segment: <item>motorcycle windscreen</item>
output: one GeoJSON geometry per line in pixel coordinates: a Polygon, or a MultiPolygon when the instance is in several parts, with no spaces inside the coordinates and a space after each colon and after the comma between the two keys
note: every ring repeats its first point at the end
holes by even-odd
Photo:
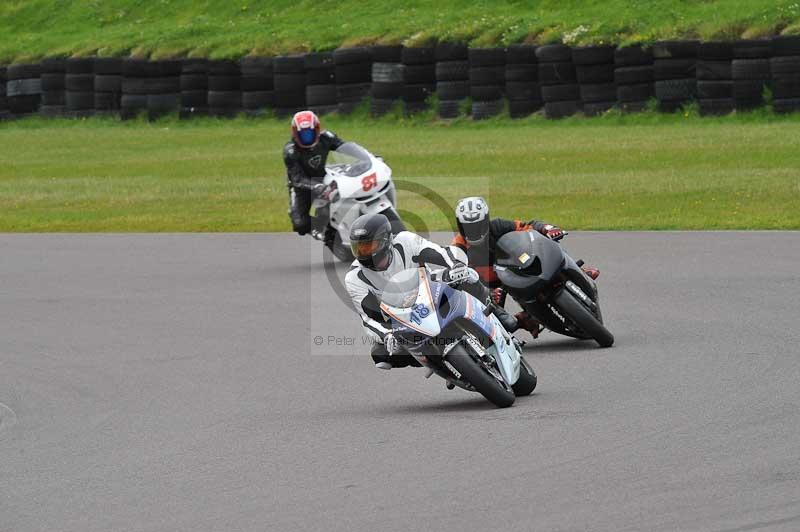
{"type": "Polygon", "coordinates": [[[368,152],[361,146],[353,142],[347,142],[334,151],[330,151],[326,163],[326,168],[348,177],[357,177],[370,170],[372,163],[368,152]]]}
{"type": "Polygon", "coordinates": [[[559,245],[546,237],[537,233],[529,231],[506,233],[498,240],[496,248],[496,260],[498,276],[503,283],[514,288],[523,288],[533,284],[540,279],[549,280],[562,267],[564,260],[564,254],[559,245]]]}
{"type": "Polygon", "coordinates": [[[413,330],[429,337],[437,336],[441,330],[437,315],[434,308],[435,304],[431,291],[427,273],[424,268],[404,270],[393,275],[384,289],[381,299],[381,309],[399,326],[413,330]]]}

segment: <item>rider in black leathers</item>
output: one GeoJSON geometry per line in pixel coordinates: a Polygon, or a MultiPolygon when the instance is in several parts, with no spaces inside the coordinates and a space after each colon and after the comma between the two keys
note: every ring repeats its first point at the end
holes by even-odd
{"type": "Polygon", "coordinates": [[[326,197],[330,192],[322,182],[325,172],[325,165],[329,151],[338,149],[344,142],[331,131],[321,131],[320,121],[312,111],[302,111],[295,114],[292,120],[292,139],[284,146],[283,157],[287,172],[290,203],[289,214],[294,230],[301,235],[311,232],[311,218],[309,213],[314,196],[326,197]]]}

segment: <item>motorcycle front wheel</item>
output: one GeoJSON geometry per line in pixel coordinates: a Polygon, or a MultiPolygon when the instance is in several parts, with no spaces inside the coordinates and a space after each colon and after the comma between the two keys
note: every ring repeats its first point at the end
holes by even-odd
{"type": "Polygon", "coordinates": [[[566,289],[564,289],[554,296],[553,301],[558,310],[579,327],[584,332],[598,343],[602,347],[610,347],[614,342],[614,337],[596,317],[566,289]]]}
{"type": "Polygon", "coordinates": [[[345,246],[342,242],[340,235],[337,232],[328,246],[334,256],[339,260],[346,263],[350,263],[355,259],[349,246],[345,246]]]}
{"type": "Polygon", "coordinates": [[[537,385],[537,377],[534,371],[528,364],[524,357],[520,357],[520,374],[517,382],[512,385],[512,388],[516,397],[530,395],[537,385]]]}
{"type": "Polygon", "coordinates": [[[513,390],[509,390],[479,362],[472,357],[466,350],[463,345],[459,344],[450,351],[444,359],[461,374],[461,379],[468,382],[489,401],[498,407],[503,408],[511,406],[514,402],[515,396],[513,390]]]}

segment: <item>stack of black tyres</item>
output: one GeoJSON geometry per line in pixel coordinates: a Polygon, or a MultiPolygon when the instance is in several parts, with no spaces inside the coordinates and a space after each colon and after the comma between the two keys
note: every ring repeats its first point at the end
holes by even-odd
{"type": "Polygon", "coordinates": [[[94,110],[96,114],[101,114],[108,115],[115,114],[119,111],[120,107],[122,80],[122,59],[111,57],[101,57],[94,60],[94,84],[93,88],[94,110]]]}
{"type": "Polygon", "coordinates": [[[616,87],[616,100],[621,110],[625,112],[639,112],[645,110],[649,101],[654,95],[654,76],[653,57],[650,49],[639,46],[630,46],[632,47],[617,48],[614,53],[614,61],[615,67],[614,76],[616,87]]]}
{"type": "Polygon", "coordinates": [[[698,45],[698,41],[662,41],[654,44],[652,50],[654,61],[655,93],[660,111],[673,112],[679,109],[695,97],[697,84],[696,75],[696,60],[698,45]]]}
{"type": "Polygon", "coordinates": [[[572,51],[570,47],[562,44],[552,44],[538,47],[535,52],[539,63],[538,69],[545,114],[547,118],[556,119],[574,115],[582,110],[582,104],[575,66],[572,60],[572,51]]]}
{"type": "Polygon", "coordinates": [[[6,76],[6,91],[7,101],[10,112],[13,117],[24,117],[38,112],[41,99],[41,70],[39,64],[15,64],[7,67],[6,76]]]}
{"type": "Polygon", "coordinates": [[[333,51],[337,98],[337,109],[339,113],[346,114],[353,112],[369,95],[371,87],[372,54],[370,49],[366,47],[357,47],[353,48],[341,48],[333,51]]]}
{"type": "Polygon", "coordinates": [[[41,66],[41,85],[42,93],[41,97],[40,114],[46,117],[56,117],[64,115],[66,106],[65,85],[66,59],[62,58],[49,58],[42,61],[41,66]]]}
{"type": "Polygon", "coordinates": [[[704,116],[709,115],[723,115],[731,113],[734,108],[732,72],[733,42],[712,42],[703,42],[698,45],[697,52],[696,74],[697,80],[697,95],[700,114],[704,116]]]}
{"type": "Polygon", "coordinates": [[[404,112],[409,115],[426,110],[429,106],[428,98],[436,92],[436,47],[404,47],[401,56],[404,67],[404,81],[403,94],[404,112]]]}
{"type": "Polygon", "coordinates": [[[740,40],[733,43],[732,75],[734,107],[738,110],[749,110],[762,106],[764,102],[764,92],[766,87],[771,87],[770,60],[772,49],[771,41],[766,39],[758,40],[740,40]]]}
{"type": "Polygon", "coordinates": [[[241,99],[245,114],[252,116],[259,116],[263,114],[274,106],[274,71],[272,58],[251,56],[243,58],[240,63],[241,75],[240,87],[242,92],[241,99]]]}
{"type": "Polygon", "coordinates": [[[6,78],[7,70],[5,66],[0,66],[0,120],[6,120],[10,117],[10,113],[8,109],[8,106],[6,94],[6,78]]]}
{"type": "Polygon", "coordinates": [[[322,52],[318,53],[309,53],[304,56],[304,64],[306,76],[306,106],[316,114],[321,115],[337,111],[338,107],[338,99],[335,75],[335,66],[332,52],[322,52]]]}
{"type": "Polygon", "coordinates": [[[404,66],[402,62],[402,45],[383,45],[372,47],[372,54],[373,63],[371,67],[370,112],[371,116],[380,116],[389,112],[396,103],[401,100],[405,83],[404,78],[404,66]]]}
{"type": "Polygon", "coordinates": [[[470,95],[468,48],[466,44],[443,42],[436,45],[435,53],[436,64],[435,68],[436,82],[436,93],[438,97],[438,103],[437,114],[442,118],[455,118],[459,116],[463,103],[470,95]]]}
{"type": "Polygon", "coordinates": [[[238,62],[231,60],[213,60],[208,62],[208,115],[214,117],[232,118],[242,112],[241,68],[238,62]]]}
{"type": "Polygon", "coordinates": [[[471,112],[473,120],[481,120],[500,114],[504,108],[506,48],[469,48],[469,61],[470,95],[472,99],[472,108],[471,112]]]}
{"type": "Polygon", "coordinates": [[[66,114],[71,117],[84,117],[94,114],[94,58],[68,58],[66,62],[65,89],[66,87],[66,114]]]}
{"type": "Polygon", "coordinates": [[[579,87],[582,104],[582,109],[585,115],[594,116],[604,113],[615,106],[617,99],[615,79],[615,46],[586,46],[572,49],[572,59],[576,69],[576,77],[579,87]]]}
{"type": "Polygon", "coordinates": [[[787,113],[800,111],[800,36],[787,36],[773,38],[773,56],[771,60],[771,69],[773,89],[773,108],[776,113],[787,113]]]}
{"type": "Polygon", "coordinates": [[[146,80],[150,73],[147,60],[142,59],[128,58],[123,61],[122,93],[120,107],[120,115],[122,119],[129,119],[134,118],[147,110],[147,101],[146,80]]]}
{"type": "Polygon", "coordinates": [[[273,61],[274,81],[274,104],[275,114],[279,116],[289,116],[305,107],[305,102],[307,80],[305,72],[305,61],[302,55],[277,56],[273,61]]]}
{"type": "Polygon", "coordinates": [[[505,72],[505,93],[508,100],[510,118],[522,118],[528,116],[542,108],[541,90],[538,81],[538,63],[535,53],[536,46],[531,45],[513,45],[507,48],[505,72]]]}
{"type": "Polygon", "coordinates": [[[150,68],[155,76],[149,79],[148,106],[148,119],[154,120],[160,117],[179,112],[180,106],[180,77],[182,66],[180,60],[160,60],[152,62],[150,68]]]}
{"type": "Polygon", "coordinates": [[[120,109],[120,114],[123,119],[132,118],[146,111],[151,120],[179,110],[180,106],[180,83],[181,63],[177,61],[149,61],[142,59],[129,58],[123,61],[122,68],[122,93],[120,109]]]}
{"type": "Polygon", "coordinates": [[[198,116],[206,116],[208,113],[208,60],[200,58],[184,59],[181,64],[180,87],[180,114],[181,118],[190,118],[198,116]]]}

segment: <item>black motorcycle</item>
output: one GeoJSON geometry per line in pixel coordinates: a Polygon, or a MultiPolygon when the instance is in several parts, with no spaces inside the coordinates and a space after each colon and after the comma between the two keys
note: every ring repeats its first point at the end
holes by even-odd
{"type": "Polygon", "coordinates": [[[595,282],[580,269],[582,264],[573,260],[558,243],[536,232],[509,232],[497,241],[495,271],[505,290],[531,315],[551,331],[578,339],[593,339],[602,347],[610,347],[615,339],[604,325],[595,282]]]}

